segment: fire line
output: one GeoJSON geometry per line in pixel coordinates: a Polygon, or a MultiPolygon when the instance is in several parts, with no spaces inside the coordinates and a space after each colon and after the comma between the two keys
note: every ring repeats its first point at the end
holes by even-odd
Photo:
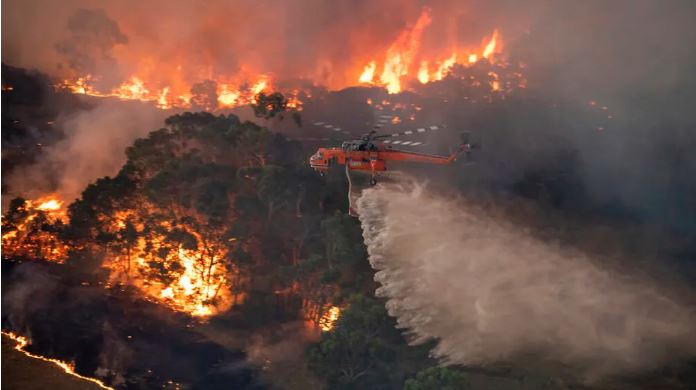
{"type": "Polygon", "coordinates": [[[84,376],[79,374],[74,371],[74,364],[65,362],[57,359],[47,358],[39,355],[33,354],[25,350],[26,346],[30,345],[30,341],[25,337],[15,334],[16,333],[2,331],[2,335],[4,335],[16,342],[14,349],[32,358],[52,363],[64,370],[64,372],[70,375],[93,383],[104,389],[115,390],[115,389],[94,378],[84,376]]]}

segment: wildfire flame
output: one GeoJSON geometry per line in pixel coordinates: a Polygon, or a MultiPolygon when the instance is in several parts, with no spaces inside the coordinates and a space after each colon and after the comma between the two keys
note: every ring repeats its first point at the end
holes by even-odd
{"type": "MultiPolygon", "coordinates": [[[[213,306],[207,303],[213,300],[214,296],[216,283],[224,283],[224,280],[218,276],[213,283],[200,275],[196,270],[196,253],[191,251],[186,251],[180,248],[177,255],[180,260],[184,270],[176,282],[161,290],[160,294],[160,298],[171,301],[175,308],[188,312],[194,316],[200,316],[204,317],[213,314],[213,306]]],[[[211,270],[212,275],[216,273],[214,264],[211,270]]]]}
{"type": "Polygon", "coordinates": [[[430,79],[430,76],[428,70],[428,61],[423,60],[425,61],[422,61],[421,66],[418,73],[418,80],[423,84],[428,83],[430,79]]]}
{"type": "MultiPolygon", "coordinates": [[[[132,76],[124,83],[106,92],[98,90],[95,86],[99,79],[91,75],[87,75],[72,79],[65,79],[57,84],[56,88],[60,90],[67,90],[73,93],[97,97],[109,97],[124,100],[134,100],[153,103],[160,109],[179,108],[190,108],[193,104],[192,86],[184,86],[178,89],[171,86],[156,88],[150,85],[142,78],[136,75],[132,76]]],[[[249,83],[245,80],[240,80],[236,82],[226,82],[222,81],[214,82],[215,88],[214,92],[216,99],[210,106],[200,107],[209,110],[224,108],[230,108],[249,104],[254,102],[255,96],[264,91],[271,90],[273,86],[269,75],[261,74],[252,78],[253,83],[249,83]]],[[[301,108],[302,104],[299,98],[299,91],[285,92],[294,103],[293,108],[301,108]]]]}
{"type": "MultiPolygon", "coordinates": [[[[454,65],[458,64],[458,58],[467,59],[459,65],[467,66],[477,63],[479,58],[483,58],[492,63],[494,62],[494,54],[498,52],[500,38],[497,29],[493,33],[479,54],[479,53],[472,53],[461,55],[456,50],[448,57],[439,61],[439,65],[434,71],[430,71],[429,64],[427,60],[422,61],[418,74],[418,80],[423,84],[433,81],[441,80],[450,72],[454,65]]],[[[500,88],[493,88],[494,91],[500,88]]]]}
{"type": "MultiPolygon", "coordinates": [[[[185,232],[196,241],[196,246],[178,244],[167,241],[167,235],[173,231],[182,231],[186,226],[172,226],[164,220],[147,230],[137,218],[135,210],[116,211],[113,215],[102,217],[108,220],[109,233],[122,238],[119,245],[111,248],[104,265],[111,271],[110,285],[121,283],[133,285],[147,297],[174,310],[184,312],[196,317],[207,317],[227,308],[243,297],[231,295],[229,278],[237,274],[227,262],[227,255],[221,244],[221,237],[189,227],[185,232]],[[123,248],[123,242],[127,242],[127,248],[123,248]]],[[[58,235],[58,230],[50,227],[66,222],[67,216],[62,201],[54,195],[48,195],[35,200],[27,200],[9,211],[3,218],[2,249],[4,257],[29,258],[61,263],[67,259],[69,247],[58,235]]],[[[155,211],[147,208],[143,213],[147,214],[155,211]]]]}
{"type": "Polygon", "coordinates": [[[61,368],[66,373],[77,378],[91,382],[103,389],[115,390],[98,379],[97,379],[81,375],[75,372],[75,368],[74,363],[69,363],[56,359],[48,358],[28,352],[25,349],[31,342],[25,337],[15,334],[16,333],[2,331],[2,334],[16,342],[14,349],[29,357],[51,363],[61,368]]]}
{"type": "MultiPolygon", "coordinates": [[[[429,9],[424,9],[414,26],[404,30],[389,48],[385,55],[385,60],[382,66],[383,71],[379,79],[379,84],[385,87],[390,94],[397,93],[402,90],[402,80],[412,69],[414,60],[418,55],[422,33],[432,21],[429,9]]],[[[493,63],[495,54],[500,52],[500,35],[498,30],[494,30],[490,38],[484,40],[481,48],[476,50],[460,50],[456,48],[446,57],[436,61],[425,59],[421,60],[416,73],[418,81],[423,84],[434,81],[441,80],[446,76],[454,65],[459,63],[464,66],[469,66],[476,63],[481,57],[493,63]],[[431,69],[430,64],[437,64],[436,68],[431,69]],[[462,62],[457,61],[461,58],[462,62]]],[[[358,83],[376,83],[374,76],[377,62],[373,60],[366,66],[358,79],[358,83]]]]}
{"type": "Polygon", "coordinates": [[[491,58],[494,53],[495,52],[498,39],[498,31],[494,30],[493,34],[490,40],[487,45],[486,45],[482,54],[482,58],[483,57],[487,59],[491,58]]]}
{"type": "Polygon", "coordinates": [[[371,83],[374,77],[374,75],[376,67],[376,63],[375,61],[371,61],[368,65],[365,66],[364,70],[359,78],[359,82],[362,83],[371,83]]]}
{"type": "Polygon", "coordinates": [[[218,102],[223,106],[227,107],[231,107],[235,106],[241,95],[240,91],[234,88],[232,85],[222,84],[220,90],[218,97],[218,102]]]}
{"type": "Polygon", "coordinates": [[[401,91],[401,77],[407,75],[412,62],[418,51],[422,34],[425,29],[431,22],[430,12],[428,9],[424,9],[413,27],[402,31],[396,41],[391,45],[387,51],[382,73],[380,77],[380,81],[386,88],[389,93],[397,93],[401,91]]]}
{"type": "Polygon", "coordinates": [[[41,201],[41,203],[36,207],[38,210],[49,211],[55,211],[60,210],[63,204],[64,203],[60,200],[55,198],[50,198],[47,200],[41,201]]]}
{"type": "MultiPolygon", "coordinates": [[[[229,276],[235,274],[234,269],[230,270],[225,265],[226,254],[220,245],[220,240],[190,228],[185,231],[195,239],[196,247],[188,247],[178,244],[173,248],[166,240],[167,234],[174,229],[167,221],[160,221],[157,226],[146,229],[143,223],[139,222],[135,210],[118,211],[112,218],[111,228],[116,235],[126,231],[128,224],[138,234],[126,251],[115,251],[105,265],[111,270],[111,281],[133,285],[151,299],[176,311],[184,312],[196,317],[208,317],[230,307],[239,298],[231,294],[229,276]]],[[[175,229],[186,229],[182,225],[175,229]]]]}
{"type": "Polygon", "coordinates": [[[444,60],[440,65],[437,70],[433,78],[436,80],[438,80],[442,79],[451,68],[456,63],[457,55],[456,53],[453,53],[449,58],[444,60]]]}
{"type": "Polygon", "coordinates": [[[67,259],[68,248],[53,232],[45,228],[46,224],[64,223],[67,219],[67,215],[63,207],[63,202],[54,195],[48,195],[35,200],[25,200],[13,214],[5,216],[3,222],[2,244],[3,256],[22,256],[54,262],[62,263],[67,259]]]}
{"type": "MultiPolygon", "coordinates": [[[[84,95],[150,102],[160,109],[181,108],[191,108],[208,110],[227,109],[255,103],[255,98],[261,91],[280,91],[289,101],[288,107],[300,111],[303,105],[302,101],[309,93],[276,81],[268,72],[256,71],[250,64],[242,64],[237,74],[214,74],[203,65],[171,65],[165,64],[155,67],[152,60],[146,61],[119,85],[106,87],[102,86],[104,80],[98,75],[75,75],[56,84],[57,88],[84,95]],[[210,84],[202,89],[196,87],[205,83],[210,84]]],[[[422,49],[424,33],[432,23],[431,11],[425,7],[413,24],[404,28],[388,48],[369,51],[360,57],[368,61],[347,66],[336,79],[344,80],[339,83],[335,82],[330,85],[331,90],[364,84],[383,86],[391,94],[400,92],[413,81],[423,84],[441,80],[450,73],[455,65],[470,67],[485,59],[491,64],[502,64],[505,60],[499,56],[502,50],[502,40],[500,32],[496,29],[478,45],[461,47],[455,42],[435,55],[422,49]]],[[[500,82],[496,90],[507,90],[500,82]]]]}
{"type": "Polygon", "coordinates": [[[331,306],[324,312],[322,316],[319,320],[318,324],[321,331],[326,332],[332,330],[334,326],[340,315],[341,309],[337,306],[331,306]]]}

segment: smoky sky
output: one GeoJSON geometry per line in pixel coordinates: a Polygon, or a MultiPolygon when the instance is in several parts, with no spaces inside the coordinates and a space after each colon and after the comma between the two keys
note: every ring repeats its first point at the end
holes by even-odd
{"type": "Polygon", "coordinates": [[[120,30],[117,23],[109,18],[103,10],[80,9],[68,18],[67,26],[70,33],[66,39],[56,44],[56,50],[68,60],[68,66],[78,72],[89,74],[99,71],[98,61],[103,61],[111,63],[115,61],[110,52],[115,45],[128,43],[128,39],[120,30]]]}
{"type": "Polygon", "coordinates": [[[50,74],[65,73],[65,68],[80,66],[106,78],[115,72],[128,73],[151,66],[188,65],[193,76],[233,73],[246,65],[287,78],[310,77],[327,85],[345,80],[341,70],[347,67],[358,68],[386,49],[403,28],[415,22],[422,9],[430,9],[433,21],[424,33],[423,50],[433,52],[448,46],[476,43],[495,28],[501,31],[507,51],[530,64],[547,83],[556,83],[569,93],[590,93],[596,97],[623,91],[652,90],[682,81],[686,70],[693,69],[696,29],[693,25],[696,8],[692,1],[673,1],[662,3],[647,0],[629,1],[542,1],[520,2],[507,0],[487,1],[346,1],[332,2],[313,0],[276,1],[210,1],[202,3],[186,1],[72,1],[60,2],[34,0],[30,1],[8,1],[3,4],[3,62],[42,70],[50,74]],[[86,52],[97,50],[101,56],[113,57],[117,65],[85,63],[86,52]]]}
{"type": "Polygon", "coordinates": [[[3,41],[4,61],[17,66],[38,68],[50,74],[63,73],[76,61],[73,51],[85,51],[73,47],[86,41],[100,48],[113,44],[112,55],[117,64],[116,68],[106,64],[93,72],[108,79],[115,71],[124,75],[153,66],[165,67],[181,65],[191,78],[234,73],[248,67],[260,72],[268,72],[283,78],[308,78],[325,85],[349,83],[345,68],[358,69],[373,57],[383,53],[403,29],[414,23],[423,9],[431,9],[433,20],[424,35],[425,51],[433,51],[458,44],[479,44],[483,36],[498,28],[505,34],[518,35],[529,22],[531,10],[510,7],[510,3],[436,1],[432,2],[372,1],[316,1],[225,2],[153,1],[143,2],[69,1],[58,4],[50,1],[8,2],[3,5],[3,41]]]}
{"type": "MultiPolygon", "coordinates": [[[[503,52],[513,60],[524,62],[530,97],[582,105],[595,100],[599,107],[606,106],[613,116],[598,142],[596,133],[586,132],[578,118],[568,115],[556,123],[533,123],[517,118],[509,119],[509,126],[519,132],[542,126],[538,133],[530,132],[529,143],[544,135],[542,131],[563,134],[576,149],[586,190],[600,201],[609,202],[615,199],[648,215],[663,213],[666,205],[674,205],[670,213],[678,216],[694,192],[691,179],[696,171],[695,134],[696,118],[691,107],[696,96],[696,45],[696,2],[685,0],[662,2],[648,0],[590,1],[452,1],[320,1],[316,0],[268,1],[86,1],[11,0],[3,2],[2,39],[3,61],[9,64],[39,70],[60,78],[88,72],[100,78],[100,87],[114,87],[136,73],[147,80],[186,84],[186,88],[214,77],[247,72],[268,72],[278,79],[303,79],[331,87],[352,86],[365,63],[381,57],[403,29],[414,23],[423,9],[430,9],[432,21],[423,34],[422,55],[443,53],[444,48],[481,44],[481,39],[497,28],[503,36],[503,52]]],[[[439,113],[424,113],[436,118],[439,113]]]]}

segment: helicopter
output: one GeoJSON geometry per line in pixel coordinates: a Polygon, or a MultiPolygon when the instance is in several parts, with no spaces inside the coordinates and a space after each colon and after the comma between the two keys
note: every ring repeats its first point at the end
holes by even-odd
{"type": "MultiPolygon", "coordinates": [[[[369,182],[370,186],[376,185],[378,173],[387,171],[387,162],[392,161],[424,163],[442,165],[450,164],[457,160],[458,156],[464,153],[469,161],[471,153],[475,146],[469,140],[470,132],[461,133],[462,141],[458,148],[450,154],[445,156],[428,154],[397,149],[392,145],[416,146],[424,144],[424,142],[403,141],[393,138],[443,129],[445,125],[437,125],[388,134],[377,134],[377,129],[382,126],[378,125],[374,129],[357,139],[343,141],[340,147],[320,148],[309,159],[309,165],[322,176],[328,174],[330,169],[334,165],[344,165],[349,184],[351,185],[350,171],[355,171],[367,173],[371,175],[369,182]]],[[[337,131],[342,131],[338,127],[322,122],[315,122],[314,125],[337,131]]],[[[353,216],[358,216],[351,203],[349,214],[353,216]]],[[[349,196],[351,191],[349,186],[349,196]]]]}

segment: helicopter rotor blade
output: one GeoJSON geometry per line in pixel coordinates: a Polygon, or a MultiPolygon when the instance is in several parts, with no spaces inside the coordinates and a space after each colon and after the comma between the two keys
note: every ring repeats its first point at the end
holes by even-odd
{"type": "Polygon", "coordinates": [[[378,130],[392,122],[392,120],[394,117],[394,115],[380,115],[377,120],[375,126],[374,124],[373,129],[378,130]]]}
{"type": "Polygon", "coordinates": [[[384,140],[386,141],[381,141],[385,144],[395,145],[404,146],[419,146],[426,145],[426,142],[422,141],[415,141],[389,140],[384,140]]]}
{"type": "Polygon", "coordinates": [[[390,134],[386,134],[375,136],[372,138],[376,140],[385,139],[393,137],[399,137],[407,135],[411,135],[428,132],[440,130],[445,128],[445,125],[431,125],[433,126],[424,127],[416,128],[418,129],[404,131],[390,134]]]}
{"type": "Polygon", "coordinates": [[[332,124],[321,121],[311,123],[315,126],[320,127],[326,130],[344,134],[347,135],[352,135],[351,133],[339,127],[332,124]]]}

